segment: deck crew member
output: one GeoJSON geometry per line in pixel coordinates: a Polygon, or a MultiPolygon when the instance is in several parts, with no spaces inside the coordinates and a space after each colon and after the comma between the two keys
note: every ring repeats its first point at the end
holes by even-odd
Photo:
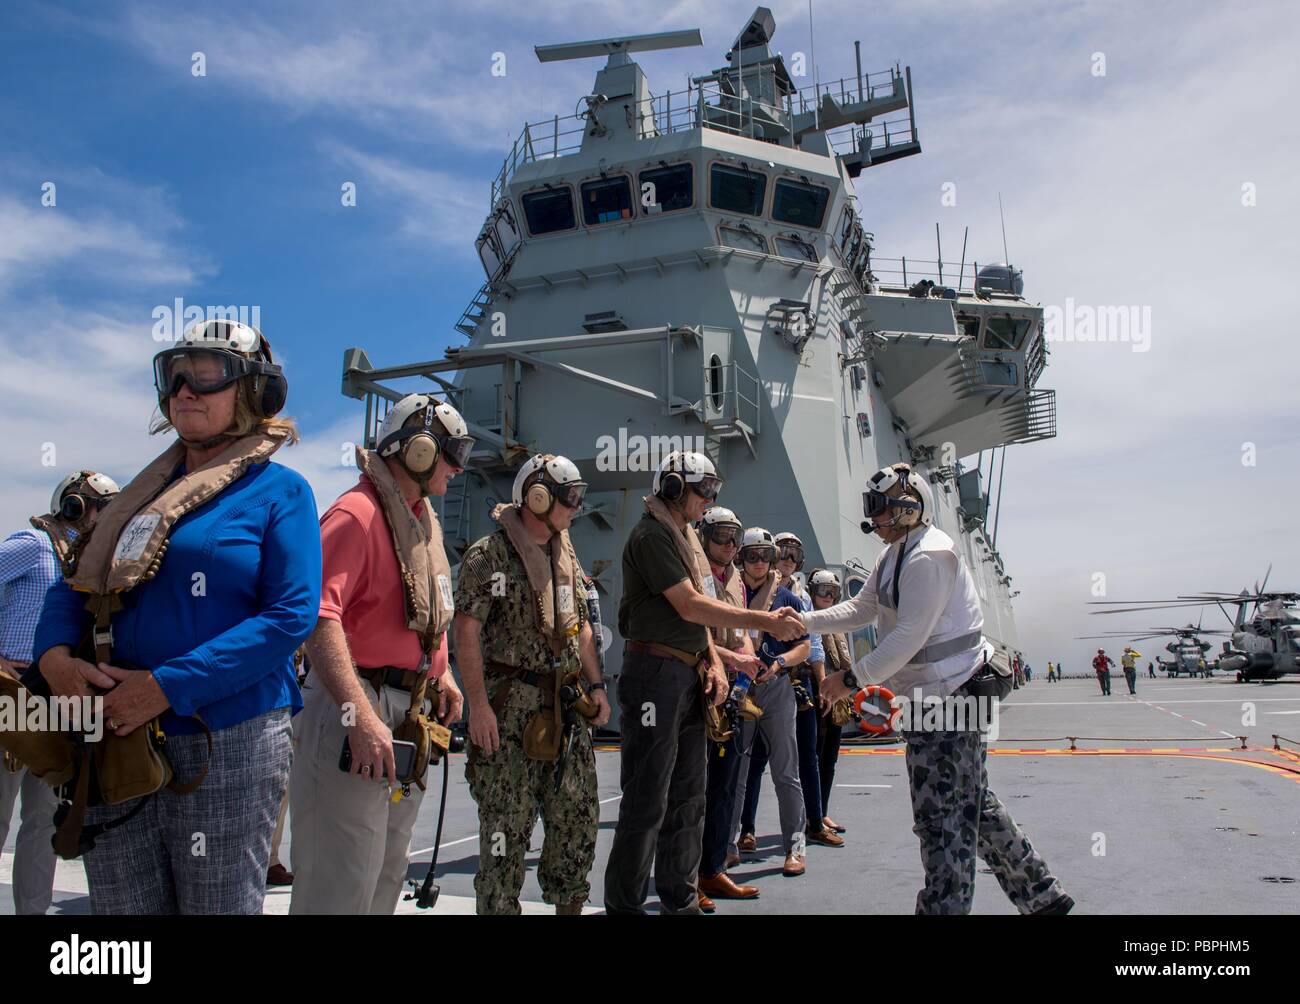
{"type": "Polygon", "coordinates": [[[1141,653],[1126,645],[1121,657],[1121,663],[1124,675],[1130,694],[1136,695],[1136,661],[1141,657],[1141,653]]]}
{"type": "MultiPolygon", "coordinates": [[[[740,733],[736,729],[724,742],[709,742],[705,822],[699,884],[701,908],[711,913],[713,899],[752,899],[759,895],[758,887],[736,884],[725,872],[740,859],[729,850],[733,809],[741,760],[740,733]]],[[[734,562],[740,543],[743,525],[733,511],[716,505],[704,513],[699,532],[710,568],[711,578],[704,580],[705,592],[741,610],[746,607],[740,573],[734,562]]],[[[761,717],[762,713],[747,695],[753,676],[764,668],[755,655],[749,633],[739,628],[710,628],[715,647],[726,668],[728,680],[737,701],[736,716],[761,717]]]]}
{"type": "MultiPolygon", "coordinates": [[[[852,718],[850,698],[846,697],[832,702],[826,694],[819,692],[818,721],[819,725],[818,742],[819,780],[822,802],[822,826],[831,833],[843,833],[846,829],[829,817],[829,804],[841,742],[843,728],[852,718]]],[[[831,571],[823,568],[814,570],[809,577],[808,588],[814,610],[825,610],[839,602],[841,595],[840,579],[831,571]]],[[[821,636],[826,659],[826,670],[830,675],[852,669],[852,647],[847,634],[826,634],[821,636]]]]}
{"type": "Polygon", "coordinates": [[[713,710],[728,697],[726,673],[709,637],[708,626],[766,629],[781,619],[767,611],[740,610],[703,593],[708,564],[692,525],[716,499],[722,482],[707,455],[676,451],[664,459],[653,480],[652,494],[644,499],[646,513],[632,530],[622,555],[623,593],[619,610],[619,631],[626,640],[618,696],[621,715],[621,779],[623,795],[604,885],[608,913],[642,913],[653,861],[656,887],[664,913],[699,913],[696,882],[701,853],[706,781],[706,707],[713,710]]]}
{"type": "MultiPolygon", "coordinates": [[[[852,599],[816,613],[783,612],[788,619],[777,631],[789,637],[800,631],[838,632],[857,629],[879,619],[880,643],[848,672],[828,676],[824,684],[831,699],[845,697],[860,685],[881,683],[917,702],[982,689],[991,648],[982,636],[983,618],[973,578],[955,551],[952,539],[933,525],[933,500],[927,483],[906,464],[895,464],[872,475],[864,495],[865,529],[873,529],[887,544],[859,595],[852,599]]],[[[1064,913],[1074,904],[985,781],[986,748],[976,723],[944,721],[930,728],[914,715],[903,726],[915,831],[920,840],[925,882],[915,905],[921,914],[968,914],[974,893],[977,855],[987,863],[1016,908],[1022,913],[1064,913]]]]}
{"type": "Polygon", "coordinates": [[[1156,678],[1153,662],[1149,661],[1148,666],[1148,678],[1156,678]]]}
{"type": "MultiPolygon", "coordinates": [[[[755,778],[750,761],[756,750],[767,756],[777,794],[782,843],[785,855],[783,874],[792,877],[804,874],[807,816],[800,775],[796,720],[798,700],[795,685],[787,673],[806,662],[812,643],[805,634],[785,642],[771,633],[755,632],[759,655],[766,668],[756,679],[750,695],[763,714],[760,720],[743,724],[741,743],[746,752],[738,780],[732,834],[739,833],[736,850],[747,854],[757,850],[754,815],[757,803],[746,799],[748,789],[761,783],[761,770],[755,778]]],[[[780,583],[780,575],[774,567],[777,550],[771,534],[762,527],[747,528],[741,546],[742,582],[747,606],[754,611],[774,611],[798,605],[800,601],[780,583]]],[[[815,810],[820,820],[820,803],[815,810]]]]}
{"type": "MultiPolygon", "coordinates": [[[[150,431],[176,430],[179,439],[129,483],[103,510],[79,555],[75,573],[47,595],[34,649],[41,675],[58,695],[77,696],[104,691],[105,743],[136,735],[118,749],[133,751],[159,729],[166,737],[160,751],[175,772],[174,784],[115,804],[89,807],[80,837],[95,842],[84,854],[92,911],[115,914],[261,914],[271,839],[291,766],[291,714],[302,706],[292,656],[310,632],[319,601],[320,555],[314,495],[302,475],[269,459],[279,448],[298,439],[293,421],[280,416],[288,385],[261,331],[233,320],[210,320],[190,326],[177,344],[153,357],[160,418],[150,431]],[[74,656],[93,618],[93,663],[74,656]]],[[[79,852],[73,829],[82,797],[78,786],[55,847],[65,858],[79,852]]]]}
{"type": "Polygon", "coordinates": [[[590,891],[589,874],[594,863],[599,813],[594,755],[587,725],[575,718],[577,698],[589,692],[590,726],[598,727],[608,722],[610,710],[587,611],[586,579],[567,532],[588,488],[575,464],[563,456],[533,456],[520,468],[513,485],[511,503],[497,506],[491,514],[501,528],[475,542],[464,555],[458,577],[453,635],[458,666],[470,707],[470,749],[466,774],[479,816],[479,868],[474,881],[478,914],[519,914],[529,837],[538,813],[545,828],[538,877],[544,899],[561,915],[579,915],[590,891]],[[559,758],[564,758],[559,791],[555,785],[559,758]],[[572,727],[565,734],[566,695],[572,727]],[[576,688],[579,675],[587,683],[581,695],[576,688]]]}
{"type": "Polygon", "coordinates": [[[1047,682],[1056,682],[1056,678],[1055,674],[1054,665],[1051,661],[1049,661],[1047,671],[1047,682]]]}
{"type": "Polygon", "coordinates": [[[464,470],[474,442],[457,410],[425,394],[410,394],[393,405],[379,428],[376,451],[356,448],[359,483],[336,500],[319,522],[324,566],[319,618],[306,648],[310,669],[304,688],[305,709],[296,726],[298,744],[290,790],[292,895],[290,913],[393,914],[406,878],[410,839],[423,794],[422,775],[406,785],[396,769],[392,739],[418,740],[428,696],[440,724],[449,725],[460,718],[462,698],[448,667],[445,631],[452,622],[454,600],[441,529],[427,496],[443,496],[451,479],[464,470]],[[345,740],[350,754],[350,771],[339,769],[345,740]]]}
{"type": "Polygon", "coordinates": [[[1102,696],[1111,696],[1111,685],[1110,668],[1114,666],[1114,661],[1105,654],[1104,649],[1099,648],[1097,654],[1094,658],[1092,664],[1100,685],[1102,696]]]}
{"type": "MultiPolygon", "coordinates": [[[[63,479],[55,489],[48,513],[30,518],[31,528],[19,530],[0,543],[0,672],[18,678],[31,664],[34,636],[47,590],[64,574],[71,574],[75,567],[76,550],[101,510],[120,489],[106,474],[82,470],[63,479]]],[[[5,753],[0,768],[0,848],[5,844],[16,799],[21,791],[22,805],[21,821],[14,852],[12,888],[16,915],[45,914],[52,901],[56,857],[51,843],[55,828],[53,821],[58,802],[53,789],[30,773],[21,762],[5,753]]]]}

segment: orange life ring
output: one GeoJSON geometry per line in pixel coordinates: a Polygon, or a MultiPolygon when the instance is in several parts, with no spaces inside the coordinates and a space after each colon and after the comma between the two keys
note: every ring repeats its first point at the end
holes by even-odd
{"type": "MultiPolygon", "coordinates": [[[[870,685],[860,690],[853,699],[854,709],[859,717],[858,727],[871,734],[882,735],[895,729],[902,709],[891,706],[895,696],[889,689],[879,685],[870,685]],[[867,716],[863,715],[863,705],[878,695],[892,709],[883,724],[875,724],[869,721],[867,716]]],[[[877,717],[878,706],[873,703],[873,718],[877,717]]]]}

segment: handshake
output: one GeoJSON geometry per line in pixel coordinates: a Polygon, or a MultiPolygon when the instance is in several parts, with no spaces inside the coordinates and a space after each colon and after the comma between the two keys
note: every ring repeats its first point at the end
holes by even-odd
{"type": "Polygon", "coordinates": [[[771,619],[769,625],[766,629],[769,634],[782,641],[790,641],[803,636],[808,633],[802,622],[799,611],[787,606],[773,612],[769,615],[771,619]]]}

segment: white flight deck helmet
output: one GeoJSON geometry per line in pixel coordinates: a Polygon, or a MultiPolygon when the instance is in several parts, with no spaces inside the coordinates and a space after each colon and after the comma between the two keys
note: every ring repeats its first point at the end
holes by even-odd
{"type": "Polygon", "coordinates": [[[426,394],[414,393],[400,399],[386,414],[379,429],[377,451],[380,457],[397,457],[409,473],[418,481],[432,474],[440,457],[445,456],[451,465],[463,469],[467,464],[474,442],[461,415],[455,408],[426,394]],[[411,417],[423,411],[423,424],[404,427],[411,417]]]}
{"type": "Polygon", "coordinates": [[[919,525],[932,526],[934,504],[930,489],[924,478],[913,470],[908,463],[898,463],[880,469],[867,480],[868,489],[863,495],[865,521],[860,525],[864,532],[871,533],[876,529],[871,518],[893,509],[896,513],[892,520],[882,525],[889,527],[913,528],[919,525]],[[901,497],[889,497],[888,493],[902,484],[905,495],[901,497]]]}
{"type": "Polygon", "coordinates": [[[686,451],[674,451],[665,458],[654,476],[652,487],[653,493],[666,501],[676,501],[684,495],[685,490],[688,485],[700,496],[710,501],[715,500],[722,481],[712,461],[703,453],[686,451]]]}
{"type": "MultiPolygon", "coordinates": [[[[715,531],[722,528],[732,528],[739,538],[742,531],[743,525],[732,510],[719,506],[714,506],[706,511],[700,522],[700,533],[706,544],[706,555],[708,551],[708,544],[713,543],[715,531]]],[[[737,539],[736,543],[738,547],[741,541],[737,539]]]]}
{"type": "Polygon", "coordinates": [[[841,583],[839,577],[829,570],[824,568],[814,570],[810,577],[808,582],[810,594],[817,589],[828,587],[832,587],[838,592],[841,588],[841,583]]]}
{"type": "Polygon", "coordinates": [[[179,390],[182,380],[196,393],[212,393],[245,378],[249,379],[249,399],[253,409],[260,418],[271,418],[282,409],[286,401],[288,384],[282,368],[274,361],[269,340],[259,329],[236,320],[220,318],[196,322],[187,327],[175,345],[156,354],[153,360],[154,380],[160,407],[166,415],[165,400],[179,390]],[[196,354],[205,354],[220,364],[220,370],[201,377],[195,372],[191,359],[196,354]]]}
{"type": "Polygon", "coordinates": [[[577,466],[566,457],[538,453],[521,466],[512,487],[512,502],[517,506],[525,508],[540,519],[546,517],[558,502],[573,510],[580,508],[587,486],[577,466]]]}
{"type": "Polygon", "coordinates": [[[59,517],[71,523],[79,523],[89,511],[91,506],[102,508],[120,489],[116,482],[106,475],[94,471],[82,470],[65,477],[54,490],[50,505],[50,514],[59,517]]]}
{"type": "Polygon", "coordinates": [[[776,534],[774,538],[774,542],[778,549],[778,558],[780,549],[787,546],[797,547],[799,556],[795,563],[795,569],[797,573],[802,568],[804,563],[804,551],[801,539],[795,533],[788,531],[784,531],[776,534]]]}
{"type": "Polygon", "coordinates": [[[766,553],[769,563],[774,563],[776,559],[777,549],[772,536],[769,531],[761,527],[752,527],[745,530],[736,560],[737,564],[743,565],[743,559],[747,552],[752,554],[759,550],[766,553]]]}

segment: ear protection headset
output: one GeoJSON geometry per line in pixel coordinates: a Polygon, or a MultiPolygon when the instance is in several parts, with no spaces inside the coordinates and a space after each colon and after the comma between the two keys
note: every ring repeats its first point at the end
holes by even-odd
{"type": "Polygon", "coordinates": [[[254,412],[262,419],[273,417],[283,408],[287,398],[288,383],[281,367],[273,361],[270,343],[265,335],[261,335],[261,349],[266,361],[250,381],[250,396],[254,412]]]}
{"type": "Polygon", "coordinates": [[[405,430],[401,433],[402,443],[399,453],[400,462],[412,475],[418,478],[433,471],[441,454],[441,446],[432,430],[435,416],[435,407],[431,404],[425,408],[424,423],[422,427],[405,430]]]}
{"type": "Polygon", "coordinates": [[[682,474],[676,471],[670,471],[661,476],[659,495],[667,501],[675,501],[681,497],[685,488],[685,480],[682,474]]]}
{"type": "Polygon", "coordinates": [[[555,498],[549,486],[543,481],[539,480],[528,487],[524,495],[524,502],[529,511],[540,518],[550,512],[555,503],[555,498]]]}

